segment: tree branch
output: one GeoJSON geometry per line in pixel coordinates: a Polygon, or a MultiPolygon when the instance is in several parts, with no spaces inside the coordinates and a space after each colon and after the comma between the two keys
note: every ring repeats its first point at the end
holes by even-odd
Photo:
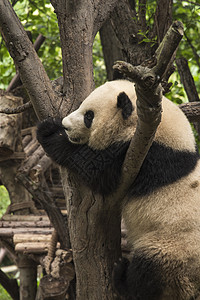
{"type": "Polygon", "coordinates": [[[10,279],[4,272],[0,270],[0,283],[4,288],[9,293],[13,300],[19,300],[19,288],[17,282],[17,280],[15,279],[10,279]]]}
{"type": "Polygon", "coordinates": [[[186,34],[187,33],[184,34],[188,43],[191,48],[194,55],[194,57],[199,68],[200,70],[200,58],[196,50],[191,41],[186,34]]]}
{"type": "MultiPolygon", "coordinates": [[[[198,102],[199,100],[199,104],[200,106],[200,101],[198,93],[196,89],[195,83],[189,68],[187,60],[184,58],[180,58],[176,60],[176,62],[178,69],[179,74],[183,85],[187,95],[189,101],[196,102],[194,101],[198,102]]],[[[200,122],[196,120],[196,122],[194,122],[194,126],[199,136],[200,136],[200,122]]],[[[197,110],[196,106],[195,109],[193,106],[193,112],[194,114],[193,119],[197,119],[197,110]]]]}
{"type": "Polygon", "coordinates": [[[127,0],[118,0],[117,4],[111,15],[111,23],[121,49],[123,49],[122,53],[125,58],[126,56],[126,61],[134,65],[139,65],[144,59],[145,47],[144,43],[138,44],[141,38],[138,34],[139,27],[138,24],[138,19],[137,15],[135,11],[131,10],[127,0]],[[129,24],[127,27],[127,23],[129,24]]]}
{"type": "Polygon", "coordinates": [[[169,29],[159,48],[156,66],[150,70],[149,68],[140,66],[134,67],[130,64],[123,62],[117,62],[117,64],[113,67],[124,73],[136,83],[137,105],[138,122],[135,133],[128,150],[124,163],[122,173],[122,181],[116,195],[120,195],[121,198],[127,191],[127,190],[136,177],[152,143],[156,131],[161,119],[161,111],[162,89],[160,84],[159,84],[172,57],[177,48],[183,34],[183,26],[181,22],[175,22],[169,29]]]}
{"type": "Polygon", "coordinates": [[[160,44],[168,29],[172,23],[172,0],[161,0],[157,1],[156,11],[155,13],[153,31],[153,37],[157,37],[158,44],[160,44]]]}
{"type": "Polygon", "coordinates": [[[112,12],[118,1],[119,0],[96,0],[94,6],[94,22],[93,37],[95,37],[95,36],[109,16],[111,12],[112,12]]]}
{"type": "MultiPolygon", "coordinates": [[[[17,70],[17,72],[14,77],[13,77],[6,90],[8,92],[9,92],[13,89],[17,87],[18,85],[22,84],[20,78],[19,72],[17,70]]],[[[38,52],[39,49],[45,40],[45,37],[41,34],[39,34],[39,35],[35,41],[33,45],[36,52],[38,52]]]]}
{"type": "Polygon", "coordinates": [[[58,0],[60,1],[50,0],[55,9],[57,15],[60,32],[60,37],[62,50],[63,70],[63,76],[64,80],[63,87],[63,92],[67,95],[67,99],[64,99],[61,109],[63,116],[77,108],[80,104],[91,92],[94,88],[92,52],[93,48],[93,43],[95,35],[114,7],[117,0],[108,0],[98,1],[100,0],[91,1],[83,0],[78,2],[76,1],[68,1],[58,0]],[[68,99],[70,99],[70,106],[68,99]]]}
{"type": "Polygon", "coordinates": [[[56,106],[55,95],[52,88],[51,83],[45,71],[43,66],[34,49],[32,44],[29,39],[23,27],[15,13],[9,1],[7,0],[0,0],[0,30],[5,41],[7,47],[18,68],[22,82],[28,93],[38,117],[39,118],[46,118],[50,115],[54,115],[56,111],[56,106]]]}
{"type": "Polygon", "coordinates": [[[170,27],[165,36],[162,42],[157,49],[155,54],[157,61],[157,63],[155,67],[153,67],[153,72],[154,70],[155,74],[161,78],[164,74],[166,70],[168,65],[173,57],[173,55],[177,48],[183,36],[183,24],[179,21],[175,21],[170,27]]]}
{"type": "MultiPolygon", "coordinates": [[[[137,127],[128,150],[126,156],[123,166],[122,177],[122,181],[120,185],[119,189],[116,194],[120,195],[122,197],[123,194],[126,194],[127,190],[136,177],[146,156],[151,145],[156,132],[156,130],[161,120],[161,114],[162,108],[161,104],[162,96],[162,88],[160,84],[159,85],[160,80],[158,76],[153,71],[146,67],[138,66],[134,67],[130,64],[123,62],[117,62],[114,67],[116,69],[124,73],[136,83],[137,105],[137,112],[138,118],[137,127]]],[[[158,60],[158,65],[160,62],[158,60]]]]}
{"type": "Polygon", "coordinates": [[[4,109],[0,109],[0,113],[11,114],[15,114],[23,112],[27,109],[31,107],[32,107],[32,103],[30,101],[26,103],[13,109],[14,108],[8,108],[8,107],[4,109]]]}
{"type": "Polygon", "coordinates": [[[200,102],[191,102],[189,103],[184,103],[179,105],[179,107],[184,113],[186,115],[190,122],[200,122],[200,102]]]}
{"type": "Polygon", "coordinates": [[[182,57],[177,59],[176,58],[176,62],[178,69],[179,74],[181,79],[181,83],[183,84],[185,90],[189,101],[191,102],[200,101],[197,90],[196,89],[195,83],[190,71],[188,64],[187,59],[186,59],[182,57]]]}

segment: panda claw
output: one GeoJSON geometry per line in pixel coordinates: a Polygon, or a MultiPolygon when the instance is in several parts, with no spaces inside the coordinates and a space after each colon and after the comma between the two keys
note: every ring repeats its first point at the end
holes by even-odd
{"type": "Polygon", "coordinates": [[[114,267],[116,267],[122,262],[122,258],[120,257],[117,262],[114,262],[114,267]]]}

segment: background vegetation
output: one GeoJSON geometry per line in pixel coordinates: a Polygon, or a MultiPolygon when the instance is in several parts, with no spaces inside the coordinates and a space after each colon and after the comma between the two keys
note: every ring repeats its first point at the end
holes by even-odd
{"type": "Polygon", "coordinates": [[[1,185],[0,188],[0,219],[5,212],[10,202],[8,193],[5,187],[1,185]]]}

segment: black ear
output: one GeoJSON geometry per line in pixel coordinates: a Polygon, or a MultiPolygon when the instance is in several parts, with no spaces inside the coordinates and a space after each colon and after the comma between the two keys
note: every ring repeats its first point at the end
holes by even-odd
{"type": "Polygon", "coordinates": [[[125,92],[123,92],[119,94],[117,98],[117,107],[122,109],[122,115],[124,120],[127,120],[128,118],[132,113],[134,109],[131,101],[125,92]]]}

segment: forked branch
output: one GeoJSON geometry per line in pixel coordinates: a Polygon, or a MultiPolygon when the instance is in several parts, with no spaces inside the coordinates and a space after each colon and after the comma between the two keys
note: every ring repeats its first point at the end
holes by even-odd
{"type": "Polygon", "coordinates": [[[140,66],[134,67],[126,62],[117,62],[114,67],[116,69],[123,73],[124,73],[136,83],[137,105],[137,112],[138,118],[136,130],[126,155],[123,167],[121,184],[117,192],[117,197],[123,198],[126,194],[127,190],[136,177],[146,156],[154,138],[158,126],[161,120],[162,104],[161,106],[162,98],[162,88],[160,83],[167,67],[176,50],[183,35],[183,26],[181,22],[174,22],[168,31],[157,52],[157,64],[151,69],[140,66]]]}

